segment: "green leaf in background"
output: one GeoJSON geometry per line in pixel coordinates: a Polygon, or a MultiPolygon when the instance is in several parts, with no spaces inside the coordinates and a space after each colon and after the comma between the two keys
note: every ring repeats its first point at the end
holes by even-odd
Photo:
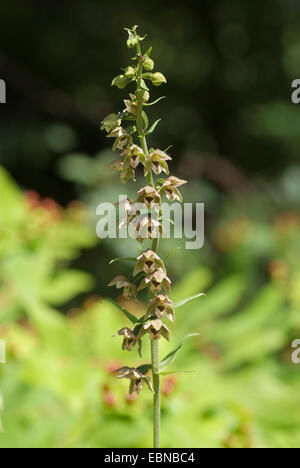
{"type": "Polygon", "coordinates": [[[88,291],[92,288],[94,284],[94,280],[92,276],[87,273],[81,271],[71,270],[59,272],[54,278],[48,280],[47,285],[43,288],[42,293],[43,299],[53,305],[60,305],[65,303],[71,299],[76,295],[88,291]]]}
{"type": "Polygon", "coordinates": [[[164,369],[170,365],[172,363],[173,363],[177,356],[177,355],[183,346],[186,340],[190,338],[195,336],[199,336],[199,333],[192,333],[187,335],[186,335],[179,345],[164,358],[160,363],[159,369],[160,371],[164,369]]]}
{"type": "Polygon", "coordinates": [[[203,267],[199,267],[187,273],[183,279],[174,287],[172,294],[172,299],[174,303],[181,301],[181,297],[189,296],[189,297],[199,293],[205,289],[209,287],[213,279],[212,272],[208,269],[203,267]]]}
{"type": "Polygon", "coordinates": [[[200,293],[198,294],[183,300],[174,304],[174,308],[177,308],[183,306],[188,303],[200,297],[206,296],[206,294],[204,293],[200,293]]]}
{"type": "Polygon", "coordinates": [[[76,181],[74,182],[85,184],[87,180],[89,180],[94,170],[95,163],[87,154],[83,153],[71,153],[66,156],[59,162],[58,167],[59,172],[71,181],[76,181]]]}
{"type": "Polygon", "coordinates": [[[1,199],[0,219],[1,229],[2,230],[10,227],[10,224],[16,220],[22,215],[23,209],[23,196],[21,192],[7,171],[2,167],[0,167],[0,177],[1,199]]]}
{"type": "Polygon", "coordinates": [[[197,372],[193,370],[188,371],[182,370],[173,370],[175,371],[163,372],[159,372],[159,374],[164,376],[178,374],[194,374],[197,372]]]}

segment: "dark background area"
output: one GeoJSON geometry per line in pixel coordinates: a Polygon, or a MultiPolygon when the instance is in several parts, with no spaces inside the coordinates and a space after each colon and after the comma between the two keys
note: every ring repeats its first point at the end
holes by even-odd
{"type": "Polygon", "coordinates": [[[112,78],[119,72],[118,64],[128,65],[128,51],[125,46],[126,35],[123,27],[139,24],[141,33],[148,32],[158,67],[168,78],[167,97],[154,112],[163,116],[158,137],[161,147],[173,144],[176,164],[189,163],[189,175],[208,177],[221,191],[243,186],[259,174],[268,179],[277,176],[288,166],[298,161],[300,145],[298,125],[298,108],[290,103],[291,81],[297,78],[300,1],[218,1],[202,0],[196,5],[179,2],[95,1],[28,1],[12,0],[0,4],[0,76],[7,84],[7,105],[1,105],[0,161],[24,188],[31,188],[64,204],[76,197],[74,184],[67,182],[58,174],[57,163],[61,156],[75,150],[92,155],[109,145],[105,135],[99,131],[99,123],[106,114],[120,108],[120,91],[109,86],[112,78]]]}

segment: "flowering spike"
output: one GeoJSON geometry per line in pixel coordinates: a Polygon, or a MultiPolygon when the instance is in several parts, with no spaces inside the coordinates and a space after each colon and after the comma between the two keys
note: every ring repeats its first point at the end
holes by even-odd
{"type": "MultiPolygon", "coordinates": [[[[128,34],[127,47],[137,49],[133,59],[135,63],[126,67],[113,79],[112,84],[122,89],[133,84],[134,88],[129,93],[129,97],[124,100],[125,108],[121,112],[108,114],[101,123],[101,129],[107,131],[107,138],[113,138],[113,151],[121,150],[120,158],[112,162],[110,167],[120,172],[120,181],[126,183],[130,180],[136,181],[136,172],[141,164],[144,170],[145,182],[143,187],[138,190],[136,202],[146,207],[146,213],[135,209],[133,202],[127,198],[118,204],[125,211],[125,215],[119,222],[119,229],[127,227],[134,228],[136,241],[142,242],[146,239],[152,239],[152,245],[137,257],[131,279],[120,275],[111,281],[109,285],[123,290],[123,296],[128,300],[136,299],[138,293],[147,287],[150,299],[145,316],[137,318],[124,309],[125,313],[133,323],[138,324],[133,330],[127,327],[121,328],[116,335],[123,337],[122,349],[131,351],[136,344],[141,357],[142,340],[147,333],[150,337],[152,362],[135,368],[125,366],[118,370],[118,378],[126,378],[130,379],[129,394],[139,394],[145,383],[155,395],[154,402],[154,447],[159,448],[160,399],[159,386],[159,370],[162,366],[159,361],[158,342],[161,337],[170,340],[170,331],[164,322],[165,318],[175,323],[174,304],[165,293],[170,293],[171,285],[164,262],[158,254],[159,238],[164,236],[161,217],[162,207],[162,197],[166,197],[169,201],[182,201],[182,196],[178,188],[187,182],[169,174],[169,163],[172,159],[165,150],[148,148],[147,137],[153,133],[161,119],[156,119],[149,129],[149,122],[144,106],[157,104],[162,97],[148,103],[150,96],[150,85],[159,86],[167,81],[162,73],[154,70],[155,63],[152,57],[152,46],[143,54],[140,43],[146,38],[139,36],[136,25],[131,28],[125,28],[128,34]],[[147,373],[151,368],[153,376],[153,387],[147,373]],[[164,172],[169,178],[154,178],[164,172]],[[124,121],[134,122],[124,129],[124,121]]],[[[169,356],[165,361],[165,367],[174,358],[169,356]]]]}

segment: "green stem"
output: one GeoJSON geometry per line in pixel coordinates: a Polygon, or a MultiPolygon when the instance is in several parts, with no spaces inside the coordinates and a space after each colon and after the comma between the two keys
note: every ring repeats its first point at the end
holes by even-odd
{"type": "MultiPolygon", "coordinates": [[[[148,156],[149,152],[148,151],[148,147],[146,138],[144,130],[143,117],[143,93],[142,84],[143,62],[140,44],[138,41],[137,46],[138,65],[137,74],[137,89],[136,93],[137,97],[137,119],[136,119],[138,135],[141,143],[141,145],[145,155],[148,156]]],[[[151,170],[146,176],[148,185],[153,185],[153,178],[151,170]]]]}
{"type": "Polygon", "coordinates": [[[160,448],[160,415],[161,411],[160,398],[160,377],[158,373],[159,363],[159,340],[151,340],[151,353],[153,374],[153,378],[154,398],[154,424],[153,428],[154,432],[153,431],[154,437],[154,445],[153,443],[154,448],[160,448]]]}
{"type": "MultiPolygon", "coordinates": [[[[154,410],[154,421],[153,428],[154,440],[153,444],[154,448],[160,448],[160,418],[161,414],[160,395],[160,377],[158,372],[159,370],[159,344],[158,340],[151,340],[151,355],[153,379],[154,396],[153,400],[154,410]]],[[[137,89],[136,93],[137,101],[137,116],[136,121],[138,134],[144,154],[148,157],[148,147],[144,129],[143,116],[143,93],[142,84],[143,62],[141,48],[138,40],[137,45],[138,64],[137,73],[137,89]]],[[[154,185],[152,171],[150,171],[146,177],[148,185],[154,185]]],[[[156,253],[158,249],[159,239],[153,239],[152,244],[152,250],[156,253]]],[[[151,297],[151,292],[149,287],[149,297],[151,297]]]]}
{"type": "MultiPolygon", "coordinates": [[[[151,340],[151,356],[152,364],[153,382],[154,396],[153,400],[154,408],[154,419],[153,432],[154,448],[160,448],[160,434],[161,412],[161,403],[160,386],[159,363],[160,363],[159,356],[159,340],[151,340]]],[[[152,240],[152,251],[157,252],[159,243],[159,238],[152,240]]]]}

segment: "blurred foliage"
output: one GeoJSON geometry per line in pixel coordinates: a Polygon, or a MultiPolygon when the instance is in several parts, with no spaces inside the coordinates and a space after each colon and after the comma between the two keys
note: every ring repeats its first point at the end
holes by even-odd
{"type": "MultiPolygon", "coordinates": [[[[117,64],[128,65],[128,51],[125,46],[126,34],[122,27],[139,24],[142,31],[148,31],[157,65],[168,78],[167,99],[160,103],[159,115],[165,115],[160,125],[160,130],[153,142],[165,148],[172,144],[176,149],[176,162],[185,161],[187,153],[194,153],[194,165],[208,154],[222,156],[243,169],[251,176],[260,173],[269,176],[277,174],[288,165],[298,161],[300,148],[298,133],[300,114],[291,102],[291,83],[298,75],[300,5],[298,0],[253,0],[245,5],[238,0],[218,1],[203,0],[196,5],[175,1],[171,4],[155,1],[148,4],[136,0],[107,2],[96,0],[66,0],[60,1],[12,0],[0,4],[0,77],[6,80],[8,89],[8,104],[1,107],[1,137],[0,163],[8,168],[20,184],[67,204],[74,196],[73,185],[64,183],[55,171],[55,164],[62,154],[73,151],[94,154],[107,145],[104,135],[96,130],[104,116],[119,109],[120,92],[109,86],[113,77],[119,72],[117,64]]],[[[155,120],[157,111],[153,108],[150,117],[155,120]]]]}
{"type": "MultiPolygon", "coordinates": [[[[274,209],[267,197],[258,199],[256,193],[235,199],[222,206],[223,215],[211,229],[209,250],[221,253],[222,269],[211,268],[204,258],[202,267],[192,262],[195,252],[177,252],[170,256],[168,266],[174,272],[184,269],[184,277],[174,287],[172,298],[177,301],[205,290],[207,297],[188,303],[177,310],[177,324],[171,344],[161,341],[161,354],[165,354],[177,344],[185,333],[198,331],[201,335],[188,341],[170,370],[171,374],[163,377],[163,420],[162,443],[164,447],[295,447],[299,448],[300,388],[300,370],[291,363],[291,342],[300,331],[299,305],[300,265],[300,218],[298,212],[274,209]],[[244,203],[249,208],[241,215],[244,203]]],[[[70,300],[71,296],[92,288],[91,278],[84,273],[69,270],[68,263],[77,255],[80,248],[91,247],[95,241],[93,234],[86,226],[86,212],[81,204],[72,204],[66,211],[48,200],[41,200],[32,192],[23,195],[2,168],[0,173],[1,205],[1,236],[0,240],[1,304],[0,331],[7,344],[8,364],[0,366],[0,385],[3,402],[0,447],[149,447],[151,443],[152,396],[145,390],[139,398],[129,397],[127,382],[117,380],[110,372],[124,364],[136,365],[136,350],[124,356],[119,339],[111,337],[111,331],[128,324],[117,307],[94,296],[86,298],[80,306],[63,315],[55,308],[70,300]]],[[[144,305],[139,302],[125,302],[118,298],[134,314],[140,312],[144,305]]],[[[145,345],[145,362],[149,362],[149,351],[145,345]]]]}

